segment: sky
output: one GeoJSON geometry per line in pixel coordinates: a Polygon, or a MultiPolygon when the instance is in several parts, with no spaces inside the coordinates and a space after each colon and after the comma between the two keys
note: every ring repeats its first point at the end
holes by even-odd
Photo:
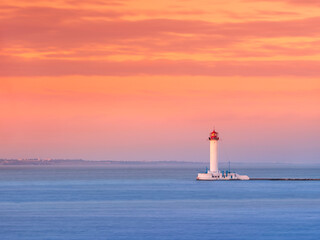
{"type": "Polygon", "coordinates": [[[2,0],[0,4],[0,158],[50,158],[127,161],[209,161],[209,134],[214,127],[220,134],[219,156],[221,161],[254,162],[320,163],[320,2],[316,0],[196,0],[159,1],[139,0],[2,0]]]}

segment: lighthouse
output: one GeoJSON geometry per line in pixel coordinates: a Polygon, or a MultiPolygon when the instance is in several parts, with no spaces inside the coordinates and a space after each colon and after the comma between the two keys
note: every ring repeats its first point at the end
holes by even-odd
{"type": "Polygon", "coordinates": [[[214,173],[219,171],[218,168],[218,143],[219,139],[218,132],[217,133],[214,129],[210,134],[209,138],[210,146],[210,172],[214,173]]]}
{"type": "Polygon", "coordinates": [[[246,175],[240,175],[234,172],[226,171],[219,171],[218,164],[218,149],[219,133],[214,130],[210,133],[209,137],[210,147],[210,167],[209,171],[206,171],[206,173],[198,173],[197,180],[205,180],[209,181],[218,180],[249,180],[249,177],[246,175]]]}

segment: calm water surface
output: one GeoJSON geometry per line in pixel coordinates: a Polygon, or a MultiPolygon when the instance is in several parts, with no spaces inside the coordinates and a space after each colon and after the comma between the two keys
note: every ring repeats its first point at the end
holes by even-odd
{"type": "MultiPolygon", "coordinates": [[[[190,165],[164,166],[159,165],[70,167],[42,166],[25,167],[21,166],[0,166],[0,240],[7,240],[92,240],[108,239],[112,240],[123,239],[159,239],[163,240],[182,239],[186,240],[205,239],[285,239],[320,239],[320,182],[252,181],[202,182],[194,181],[201,167],[190,163],[190,165]]],[[[320,168],[283,168],[244,168],[237,168],[237,172],[255,177],[320,177],[320,168]]]]}

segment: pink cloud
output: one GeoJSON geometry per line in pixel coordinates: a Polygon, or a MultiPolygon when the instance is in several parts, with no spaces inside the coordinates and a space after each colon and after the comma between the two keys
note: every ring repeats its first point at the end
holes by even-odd
{"type": "MultiPolygon", "coordinates": [[[[312,5],[319,6],[320,4],[320,2],[317,0],[283,0],[286,2],[294,4],[305,5],[312,5]]],[[[278,0],[273,0],[276,1],[278,0]]]]}
{"type": "Polygon", "coordinates": [[[0,60],[2,68],[0,72],[1,76],[51,76],[74,75],[94,75],[117,76],[144,75],[188,75],[211,76],[281,76],[285,75],[298,76],[320,76],[320,61],[227,61],[212,62],[183,60],[179,61],[162,60],[150,61],[126,61],[120,62],[76,60],[78,61],[64,60],[25,60],[17,58],[2,57],[0,60]]]}
{"type": "Polygon", "coordinates": [[[233,23],[215,23],[203,21],[189,20],[157,19],[152,19],[132,21],[122,20],[118,17],[131,13],[123,13],[111,11],[103,12],[88,10],[73,10],[49,8],[19,8],[1,20],[0,27],[2,30],[2,42],[7,45],[14,44],[19,44],[28,47],[38,48],[57,47],[62,48],[87,44],[120,44],[129,45],[130,41],[144,43],[140,45],[144,45],[153,42],[157,49],[167,42],[173,42],[173,48],[181,46],[181,40],[186,44],[193,45],[197,44],[201,47],[202,42],[209,41],[213,42],[210,46],[225,46],[225,42],[235,42],[250,38],[286,37],[307,36],[316,36],[320,35],[320,17],[315,18],[281,21],[257,21],[233,23]],[[105,17],[110,20],[88,20],[83,17],[105,17]],[[195,37],[187,37],[180,34],[190,34],[195,37]]]}
{"type": "Polygon", "coordinates": [[[46,60],[36,59],[26,59],[3,56],[0,60],[5,67],[1,70],[1,76],[9,76],[84,75],[138,75],[142,74],[153,75],[194,75],[227,76],[239,75],[244,76],[276,76],[280,75],[319,76],[319,62],[315,61],[304,62],[294,61],[261,61],[257,62],[249,61],[231,61],[213,62],[185,60],[177,61],[164,60],[152,61],[125,61],[119,62],[82,60],[89,56],[95,56],[121,54],[146,56],[149,52],[154,54],[163,52],[178,53],[182,52],[186,54],[197,53],[219,54],[224,53],[234,57],[259,56],[271,56],[276,53],[293,56],[313,55],[316,50],[312,52],[310,48],[299,50],[293,48],[273,45],[266,45],[252,49],[238,49],[234,44],[250,39],[274,37],[320,36],[320,17],[296,20],[276,21],[256,21],[232,23],[216,23],[192,20],[156,19],[139,20],[135,21],[121,20],[122,13],[111,11],[81,10],[29,7],[31,8],[14,8],[4,15],[0,23],[2,44],[3,48],[17,45],[40,51],[50,50],[58,52],[45,55],[50,58],[69,56],[77,57],[78,61],[50,59],[46,60]],[[95,50],[95,45],[116,46],[108,50],[95,50]],[[72,54],[59,53],[59,50],[71,50],[76,48],[81,49],[72,54]],[[89,20],[85,17],[105,17],[109,20],[89,20]]]}

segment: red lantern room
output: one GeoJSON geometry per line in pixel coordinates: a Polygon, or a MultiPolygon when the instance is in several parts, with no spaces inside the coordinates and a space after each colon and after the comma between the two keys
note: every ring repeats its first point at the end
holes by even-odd
{"type": "Polygon", "coordinates": [[[218,133],[219,132],[217,132],[214,130],[210,133],[209,140],[219,140],[218,133]]]}

